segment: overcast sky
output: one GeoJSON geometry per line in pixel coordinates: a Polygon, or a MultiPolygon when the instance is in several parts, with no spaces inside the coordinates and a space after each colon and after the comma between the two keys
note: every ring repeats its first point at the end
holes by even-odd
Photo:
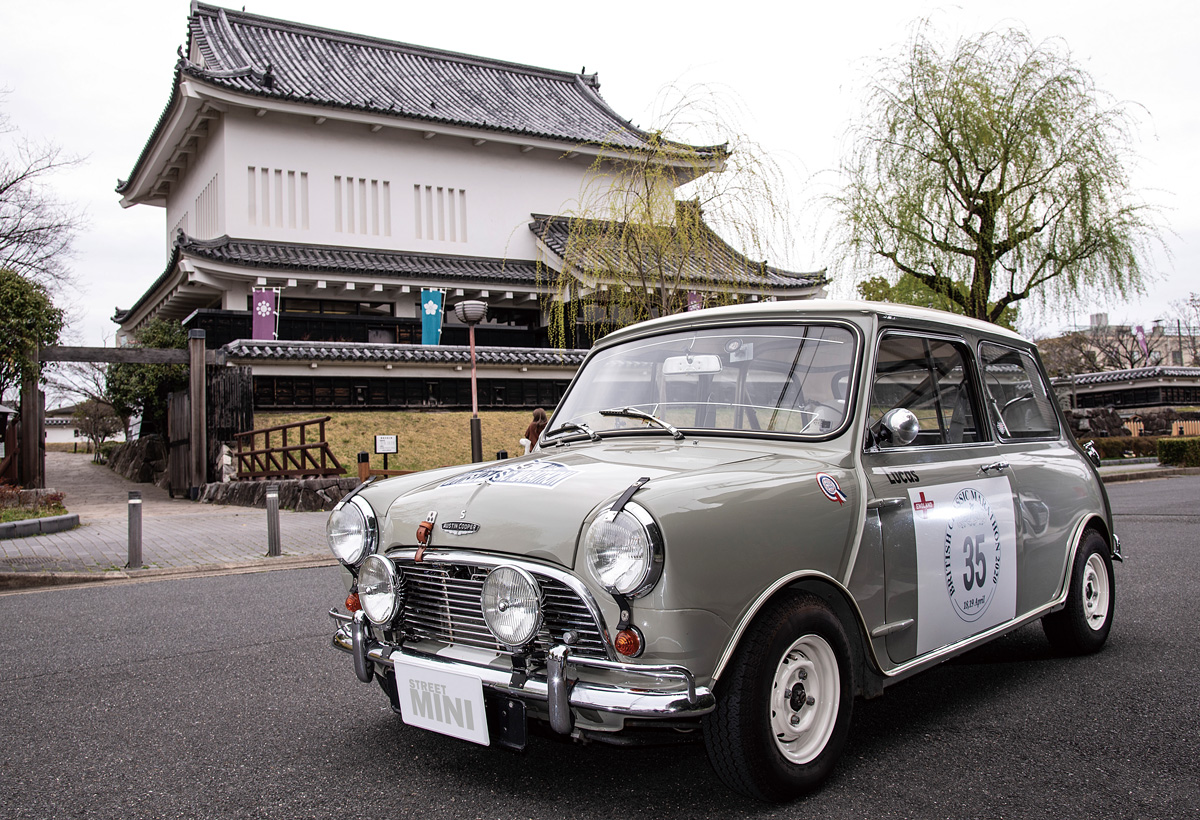
{"type": "MultiPolygon", "coordinates": [[[[1113,303],[1087,301],[1071,311],[1038,315],[1022,306],[1026,332],[1049,332],[1105,310],[1113,323],[1146,324],[1170,314],[1170,303],[1200,289],[1200,164],[1196,159],[1200,104],[1200,3],[1147,0],[1141,4],[1063,0],[950,4],[909,0],[832,3],[593,3],[409,2],[405,0],[248,0],[246,11],[309,24],[560,70],[598,72],[602,94],[617,112],[640,126],[652,126],[655,102],[668,85],[712,87],[742,111],[740,126],[787,169],[795,244],[789,258],[770,261],[801,271],[832,264],[819,238],[820,209],[812,206],[822,171],[837,167],[846,126],[856,111],[856,95],[875,58],[896,52],[915,20],[926,16],[951,37],[1006,25],[1023,25],[1036,40],[1061,37],[1101,89],[1138,105],[1140,162],[1132,171],[1133,183],[1165,211],[1169,255],[1155,259],[1157,277],[1144,297],[1113,303]]],[[[177,47],[186,42],[187,0],[37,0],[0,0],[0,86],[8,91],[0,108],[26,137],[53,141],[84,161],[52,180],[58,197],[86,208],[88,224],[78,238],[73,268],[83,289],[73,301],[69,342],[89,345],[112,344],[114,309],[129,307],[165,269],[165,211],[144,205],[123,211],[114,187],[127,176],[169,97],[177,47]]],[[[849,295],[849,285],[834,282],[833,295],[849,295]]]]}

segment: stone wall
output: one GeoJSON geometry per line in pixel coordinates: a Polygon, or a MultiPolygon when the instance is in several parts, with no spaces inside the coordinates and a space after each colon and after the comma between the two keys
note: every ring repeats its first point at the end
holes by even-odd
{"type": "Polygon", "coordinates": [[[112,470],[132,481],[140,483],[153,483],[163,488],[167,488],[167,447],[161,436],[152,435],[118,445],[111,453],[108,464],[112,470]]]}
{"type": "Polygon", "coordinates": [[[312,479],[260,481],[236,481],[205,484],[201,491],[199,501],[203,503],[222,504],[266,509],[266,490],[268,485],[276,485],[279,489],[280,508],[300,512],[330,510],[359,483],[357,478],[320,478],[312,479]]]}

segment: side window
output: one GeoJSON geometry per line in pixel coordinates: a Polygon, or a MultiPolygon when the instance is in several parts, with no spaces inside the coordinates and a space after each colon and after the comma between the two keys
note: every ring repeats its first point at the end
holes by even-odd
{"type": "Polygon", "coordinates": [[[1053,402],[1055,401],[1032,356],[1026,352],[991,343],[985,343],[980,346],[980,352],[988,413],[1002,440],[1057,437],[1059,428],[1053,402]]]}
{"type": "MultiPolygon", "coordinates": [[[[870,422],[874,430],[884,414],[893,408],[906,408],[916,416],[920,424],[920,431],[910,447],[969,443],[986,439],[976,421],[979,402],[966,363],[970,356],[963,345],[945,340],[911,335],[889,334],[880,342],[873,379],[870,409],[870,422]]],[[[899,446],[891,443],[882,443],[883,447],[899,446]]]]}

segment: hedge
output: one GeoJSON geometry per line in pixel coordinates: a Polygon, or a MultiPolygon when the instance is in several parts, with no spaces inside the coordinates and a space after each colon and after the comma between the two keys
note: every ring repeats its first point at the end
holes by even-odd
{"type": "Polygon", "coordinates": [[[1135,457],[1152,457],[1158,455],[1159,451],[1156,446],[1159,437],[1142,436],[1136,437],[1089,437],[1085,436],[1078,439],[1082,442],[1092,441],[1102,459],[1116,459],[1123,458],[1127,452],[1132,452],[1135,457]]]}
{"type": "Polygon", "coordinates": [[[1164,437],[1159,439],[1157,449],[1159,459],[1162,464],[1167,465],[1186,467],[1200,467],[1200,437],[1164,437]]]}

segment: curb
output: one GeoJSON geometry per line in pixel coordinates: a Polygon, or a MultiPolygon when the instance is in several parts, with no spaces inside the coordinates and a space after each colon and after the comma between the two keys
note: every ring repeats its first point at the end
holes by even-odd
{"type": "Polygon", "coordinates": [[[1133,471],[1106,475],[1102,475],[1102,482],[1107,483],[1113,483],[1162,478],[1183,475],[1200,475],[1200,468],[1192,467],[1182,467],[1178,468],[1162,468],[1149,470],[1133,471]]]}
{"type": "Polygon", "coordinates": [[[0,539],[9,539],[61,532],[69,530],[79,526],[79,517],[76,512],[62,515],[0,523],[0,539]]]}
{"type": "Polygon", "coordinates": [[[188,567],[131,569],[99,572],[80,571],[12,572],[0,572],[0,594],[60,586],[103,585],[125,582],[132,583],[178,578],[246,574],[279,570],[334,566],[338,563],[333,556],[283,556],[252,561],[197,565],[188,567]]]}

